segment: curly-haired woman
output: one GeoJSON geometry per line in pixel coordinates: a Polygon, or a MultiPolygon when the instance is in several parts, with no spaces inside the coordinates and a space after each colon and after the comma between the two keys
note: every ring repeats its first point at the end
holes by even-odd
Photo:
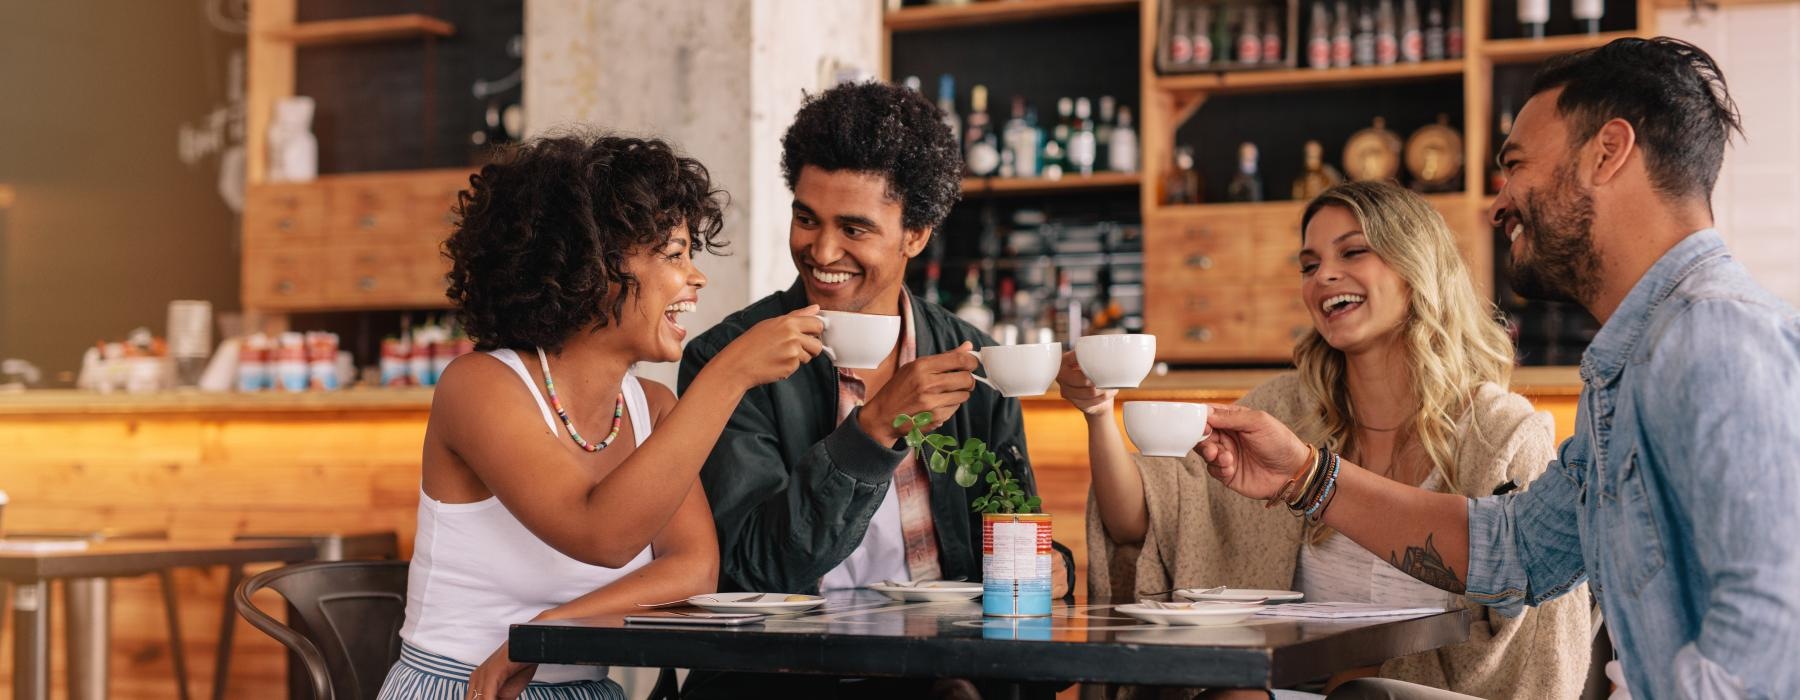
{"type": "Polygon", "coordinates": [[[475,175],[459,203],[460,222],[444,246],[452,264],[448,294],[480,351],[458,359],[445,371],[434,398],[424,444],[418,532],[410,573],[402,656],[385,681],[381,698],[620,698],[622,693],[601,668],[536,666],[509,661],[505,635],[511,623],[621,612],[639,602],[677,599],[715,589],[718,569],[717,537],[697,474],[740,397],[754,386],[784,378],[821,351],[816,306],[768,319],[725,348],[678,401],[667,387],[631,375],[636,361],[677,361],[686,332],[677,316],[693,310],[706,279],[695,267],[694,254],[718,247],[722,204],[703,166],[659,141],[617,137],[559,136],[524,143],[475,175]]]}
{"type": "MultiPolygon", "coordinates": [[[[1360,182],[1330,188],[1309,203],[1300,222],[1299,293],[1314,327],[1294,348],[1297,371],[1274,378],[1243,397],[1241,404],[1270,412],[1305,438],[1398,482],[1474,497],[1525,485],[1554,457],[1552,421],[1506,387],[1514,353],[1490,303],[1479,298],[1443,218],[1421,197],[1391,184],[1360,182]]],[[[1200,458],[1130,458],[1111,416],[1114,392],[1097,390],[1068,359],[1060,379],[1064,396],[1087,414],[1094,484],[1089,517],[1090,587],[1095,600],[1136,596],[1133,592],[1222,585],[1303,592],[1308,600],[1448,608],[1468,607],[1463,600],[1400,571],[1401,561],[1376,557],[1348,539],[1232,493],[1209,477],[1200,458]]],[[[1376,674],[1486,698],[1569,698],[1579,693],[1587,669],[1591,638],[1588,596],[1584,588],[1512,619],[1487,610],[1476,617],[1467,642],[1338,675],[1326,683],[1326,690],[1352,678],[1376,674]]],[[[1265,690],[1234,694],[1267,698],[1265,690]]]]}

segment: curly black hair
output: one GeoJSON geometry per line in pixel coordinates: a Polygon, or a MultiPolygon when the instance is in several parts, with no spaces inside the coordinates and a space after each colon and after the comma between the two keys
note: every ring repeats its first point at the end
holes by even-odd
{"type": "Polygon", "coordinates": [[[511,147],[471,178],[471,187],[458,195],[456,227],[442,247],[451,264],[447,297],[457,306],[459,320],[479,349],[543,347],[554,351],[578,331],[600,329],[617,320],[638,281],[626,271],[626,260],[635,252],[665,244],[676,225],[689,231],[693,253],[718,250],[725,194],[713,186],[706,168],[695,159],[684,157],[660,140],[601,135],[567,134],[539,138],[511,147]]]}
{"type": "Polygon", "coordinates": [[[783,138],[782,172],[791,191],[803,167],[810,164],[828,171],[845,170],[883,175],[888,183],[888,196],[902,203],[902,225],[908,229],[934,229],[943,222],[961,195],[961,152],[940,110],[922,95],[904,87],[877,82],[845,83],[808,97],[783,138]]]}

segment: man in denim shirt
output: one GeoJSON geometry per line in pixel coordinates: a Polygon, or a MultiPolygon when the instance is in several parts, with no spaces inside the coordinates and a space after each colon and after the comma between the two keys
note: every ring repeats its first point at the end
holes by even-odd
{"type": "MultiPolygon", "coordinates": [[[[1510,235],[1513,285],[1522,295],[1579,301],[1604,324],[1583,357],[1577,430],[1544,475],[1522,492],[1474,500],[1415,489],[1342,462],[1334,481],[1293,434],[1265,413],[1217,406],[1209,423],[1218,430],[1198,448],[1216,476],[1237,492],[1264,500],[1282,497],[1290,476],[1320,473],[1318,489],[1286,500],[1419,578],[1510,614],[1550,599],[1589,579],[1620,653],[1627,687],[1636,698],[1800,698],[1800,315],[1753,282],[1713,229],[1710,198],[1730,131],[1739,130],[1737,114],[1717,65],[1700,49],[1672,39],[1621,39],[1601,48],[1554,59],[1540,71],[1499,160],[1509,179],[1489,215],[1510,235]]],[[[1350,692],[1376,690],[1391,697],[1437,696],[1437,692],[1377,681],[1350,692]]]]}

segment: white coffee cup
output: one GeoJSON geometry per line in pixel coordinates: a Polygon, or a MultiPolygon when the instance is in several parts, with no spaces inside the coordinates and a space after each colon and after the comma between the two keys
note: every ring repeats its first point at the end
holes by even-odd
{"type": "Polygon", "coordinates": [[[837,367],[855,369],[875,369],[895,348],[899,337],[901,320],[898,315],[877,315],[837,311],[820,311],[818,316],[825,327],[822,337],[823,351],[837,367]]]}
{"type": "Polygon", "coordinates": [[[1156,336],[1145,334],[1106,334],[1080,337],[1075,344],[1075,352],[1082,371],[1100,389],[1137,388],[1150,372],[1155,362],[1156,336]]]}
{"type": "Polygon", "coordinates": [[[1210,435],[1207,428],[1208,406],[1200,403],[1148,401],[1133,401],[1124,404],[1123,411],[1126,432],[1141,454],[1160,457],[1183,457],[1191,451],[1194,445],[1210,435]]]}
{"type": "Polygon", "coordinates": [[[1055,380],[1061,366],[1062,348],[1061,343],[1041,343],[1025,345],[994,345],[981,348],[978,355],[988,377],[975,376],[976,380],[987,385],[1007,397],[1033,396],[1044,394],[1055,380]]]}

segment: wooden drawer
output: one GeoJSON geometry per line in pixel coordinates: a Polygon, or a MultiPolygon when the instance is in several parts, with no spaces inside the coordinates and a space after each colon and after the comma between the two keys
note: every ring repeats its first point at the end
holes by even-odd
{"type": "Polygon", "coordinates": [[[469,188],[471,172],[462,170],[427,172],[414,176],[409,201],[409,217],[412,228],[419,240],[431,239],[441,241],[449,235],[455,222],[454,208],[457,204],[459,193],[469,188]]]}
{"type": "Polygon", "coordinates": [[[1185,287],[1160,288],[1155,302],[1147,305],[1145,311],[1147,331],[1158,337],[1158,358],[1179,361],[1238,358],[1251,342],[1251,288],[1243,285],[1205,286],[1190,285],[1185,287]]]}
{"type": "Polygon", "coordinates": [[[1145,264],[1147,275],[1151,269],[1166,273],[1171,280],[1180,279],[1187,285],[1245,282],[1252,278],[1253,240],[1252,220],[1248,212],[1227,212],[1200,216],[1186,215],[1155,220],[1148,226],[1145,244],[1145,264]]]}
{"type": "Polygon", "coordinates": [[[1254,232],[1252,278],[1259,283],[1275,282],[1280,284],[1295,283],[1299,279],[1298,252],[1302,245],[1300,218],[1304,208],[1303,204],[1295,203],[1291,205],[1272,204],[1260,206],[1251,217],[1251,227],[1254,232]]]}
{"type": "Polygon", "coordinates": [[[247,191],[243,219],[245,241],[259,241],[274,245],[316,242],[324,234],[327,206],[326,188],[317,183],[297,184],[251,185],[247,191]]]}
{"type": "Polygon", "coordinates": [[[331,185],[328,225],[328,236],[334,245],[374,243],[404,243],[415,226],[411,216],[412,190],[409,179],[394,177],[357,177],[334,180],[331,185]]]}
{"type": "Polygon", "coordinates": [[[448,263],[440,256],[435,242],[391,245],[363,245],[334,247],[328,251],[324,276],[324,298],[330,306],[340,308],[405,307],[440,307],[448,305],[445,294],[448,263]]]}
{"type": "Polygon", "coordinates": [[[247,239],[244,252],[241,283],[244,306],[256,309],[292,309],[316,307],[325,301],[320,277],[325,265],[325,250],[317,247],[292,247],[260,245],[247,239]]]}
{"type": "Polygon", "coordinates": [[[1262,286],[1255,289],[1254,316],[1251,325],[1251,352],[1254,356],[1267,357],[1273,360],[1286,360],[1291,358],[1294,344],[1312,329],[1312,321],[1304,302],[1299,297],[1298,282],[1292,284],[1262,286]]]}

